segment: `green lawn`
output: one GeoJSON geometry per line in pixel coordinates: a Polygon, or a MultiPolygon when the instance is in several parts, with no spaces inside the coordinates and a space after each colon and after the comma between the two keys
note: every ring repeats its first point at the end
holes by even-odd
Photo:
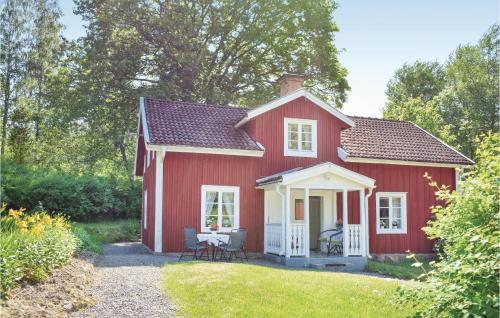
{"type": "Polygon", "coordinates": [[[140,220],[136,219],[122,219],[120,220],[104,221],[84,223],[82,222],[73,222],[72,227],[73,233],[79,238],[82,243],[82,249],[98,253],[102,253],[102,245],[109,243],[131,241],[138,241],[140,238],[140,220]]]}
{"type": "Polygon", "coordinates": [[[422,268],[411,266],[415,262],[412,258],[398,262],[394,262],[386,261],[385,262],[372,260],[368,260],[366,271],[370,272],[374,272],[398,278],[405,279],[416,279],[424,272],[424,268],[427,272],[430,268],[429,261],[421,261],[422,265],[422,268]]]}
{"type": "Polygon", "coordinates": [[[393,303],[393,294],[399,282],[353,274],[276,268],[248,264],[230,263],[185,262],[164,265],[162,285],[165,293],[175,302],[179,309],[178,314],[182,317],[382,317],[387,318],[408,316],[411,312],[410,307],[402,307],[393,303]]]}

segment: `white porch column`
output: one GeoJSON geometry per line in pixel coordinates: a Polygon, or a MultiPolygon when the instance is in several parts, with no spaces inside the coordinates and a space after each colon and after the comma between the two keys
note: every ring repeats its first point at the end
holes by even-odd
{"type": "MultiPolygon", "coordinates": [[[[281,196],[282,200],[281,209],[281,249],[280,254],[281,256],[286,254],[286,203],[286,197],[283,193],[279,192],[281,196]]],[[[277,190],[275,191],[278,191],[278,187],[277,190]]]]}
{"type": "Polygon", "coordinates": [[[347,203],[348,193],[346,189],[343,190],[342,202],[343,210],[342,208],[343,218],[342,216],[343,224],[343,240],[344,244],[343,249],[343,256],[346,257],[348,256],[348,238],[349,240],[348,231],[348,207],[347,203]]]}
{"type": "Polygon", "coordinates": [[[155,172],[156,176],[155,185],[155,223],[154,248],[154,252],[158,253],[162,253],[162,236],[163,202],[163,164],[165,153],[162,151],[158,151],[156,154],[156,159],[155,172]]]}
{"type": "Polygon", "coordinates": [[[364,201],[364,189],[359,191],[359,195],[360,215],[360,236],[361,234],[360,241],[360,248],[361,254],[362,256],[366,256],[366,239],[365,241],[366,233],[366,229],[365,225],[366,223],[366,219],[364,201]]]}
{"type": "Polygon", "coordinates": [[[305,231],[305,241],[304,239],[305,245],[305,256],[308,257],[310,256],[310,232],[309,211],[309,189],[307,186],[304,190],[304,211],[305,231]]]}
{"type": "Polygon", "coordinates": [[[284,242],[286,247],[285,250],[287,259],[288,258],[290,258],[291,254],[291,245],[289,241],[291,236],[291,230],[290,226],[291,222],[290,209],[290,198],[291,200],[290,187],[286,185],[285,206],[285,219],[286,233],[285,242],[284,242]]]}
{"type": "Polygon", "coordinates": [[[267,234],[268,228],[267,230],[267,225],[269,222],[269,216],[268,218],[269,212],[269,206],[268,208],[269,202],[269,194],[267,190],[264,190],[264,249],[263,247],[264,253],[267,253],[267,234]]]}

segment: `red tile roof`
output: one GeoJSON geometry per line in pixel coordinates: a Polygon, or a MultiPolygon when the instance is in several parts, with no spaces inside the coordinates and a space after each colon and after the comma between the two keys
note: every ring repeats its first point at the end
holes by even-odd
{"type": "Polygon", "coordinates": [[[341,143],[343,148],[348,154],[348,158],[362,158],[411,161],[438,163],[465,164],[472,164],[473,162],[448,146],[416,125],[410,122],[372,118],[358,117],[350,116],[355,122],[356,126],[342,131],[341,136],[341,143]]]}
{"type": "MultiPolygon", "coordinates": [[[[241,128],[234,128],[235,124],[245,116],[250,109],[238,107],[161,100],[157,99],[145,98],[144,103],[145,116],[147,122],[150,144],[161,145],[248,150],[261,150],[258,144],[241,128]]],[[[470,164],[474,163],[417,126],[409,122],[349,116],[355,121],[355,126],[341,132],[341,143],[350,158],[362,158],[409,161],[454,164],[470,164]]]]}
{"type": "Polygon", "coordinates": [[[185,102],[167,101],[149,98],[145,98],[144,103],[145,115],[147,122],[150,144],[156,145],[187,146],[210,148],[235,149],[246,150],[262,150],[255,141],[251,139],[243,129],[234,128],[234,126],[240,119],[246,115],[247,109],[235,107],[203,104],[185,102]]]}

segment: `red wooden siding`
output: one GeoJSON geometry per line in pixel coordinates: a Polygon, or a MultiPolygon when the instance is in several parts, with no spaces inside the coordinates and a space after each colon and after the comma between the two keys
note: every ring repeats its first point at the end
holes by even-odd
{"type": "MultiPolygon", "coordinates": [[[[372,178],[376,180],[376,186],[369,200],[369,221],[370,253],[403,253],[408,250],[419,253],[432,253],[432,241],[428,240],[421,228],[425,226],[431,216],[430,207],[437,204],[434,194],[434,189],[428,185],[428,180],[423,177],[426,171],[439,184],[448,185],[455,189],[455,171],[451,168],[404,166],[373,164],[347,163],[346,168],[372,178]],[[407,234],[376,234],[376,192],[407,192],[407,234]]],[[[349,204],[357,210],[359,208],[350,197],[349,204]]],[[[354,211],[353,215],[359,215],[359,211],[354,211]]]]}
{"type": "MultiPolygon", "coordinates": [[[[144,229],[144,223],[143,225],[144,215],[144,197],[142,204],[141,225],[142,241],[146,246],[154,251],[155,210],[155,185],[156,173],[155,162],[156,158],[152,161],[152,152],[149,152],[150,159],[150,163],[145,172],[144,173],[143,181],[142,196],[144,196],[144,191],[147,190],[147,229],[144,229]]],[[[143,165],[140,169],[144,169],[143,165]]],[[[144,153],[142,155],[144,158],[144,153]]]]}

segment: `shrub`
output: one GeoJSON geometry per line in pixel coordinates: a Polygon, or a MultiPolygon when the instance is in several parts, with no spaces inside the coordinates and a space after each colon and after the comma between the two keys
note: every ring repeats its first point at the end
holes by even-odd
{"type": "Polygon", "coordinates": [[[140,187],[138,183],[131,187],[130,183],[123,181],[119,182],[115,179],[90,175],[79,175],[48,170],[40,168],[36,169],[7,162],[2,162],[2,183],[3,201],[13,208],[27,207],[29,211],[39,210],[41,206],[50,213],[54,211],[62,211],[73,220],[90,220],[119,217],[137,217],[140,213],[140,187]]]}
{"type": "Polygon", "coordinates": [[[500,192],[498,179],[500,174],[499,134],[490,134],[484,138],[477,151],[477,164],[472,170],[464,175],[464,182],[459,183],[458,190],[452,192],[444,186],[439,187],[431,180],[431,185],[438,188],[435,196],[445,204],[432,208],[435,218],[424,230],[431,239],[442,239],[442,251],[440,259],[426,275],[426,285],[402,288],[399,293],[400,301],[407,302],[428,304],[422,312],[417,313],[418,316],[429,317],[499,317],[499,264],[498,252],[500,231],[498,224],[500,205],[500,192]]]}
{"type": "Polygon", "coordinates": [[[63,216],[51,216],[43,212],[37,212],[30,214],[24,214],[25,209],[10,209],[7,215],[5,215],[5,204],[0,210],[0,227],[2,234],[0,238],[0,294],[3,298],[9,289],[16,286],[20,281],[37,282],[45,279],[51,271],[67,262],[73,254],[77,245],[77,241],[70,231],[69,224],[63,216]]]}

